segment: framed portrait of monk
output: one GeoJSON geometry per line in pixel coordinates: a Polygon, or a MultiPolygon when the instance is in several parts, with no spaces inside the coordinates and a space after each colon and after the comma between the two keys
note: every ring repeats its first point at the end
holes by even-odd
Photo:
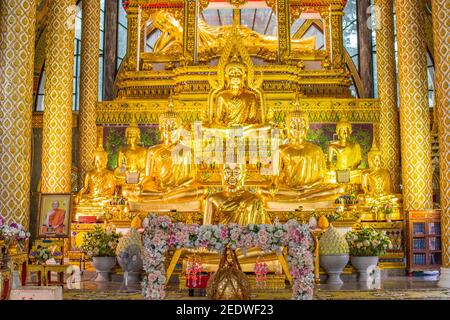
{"type": "Polygon", "coordinates": [[[69,237],[72,198],[72,194],[41,194],[40,202],[38,230],[37,234],[39,238],[62,238],[69,237]]]}

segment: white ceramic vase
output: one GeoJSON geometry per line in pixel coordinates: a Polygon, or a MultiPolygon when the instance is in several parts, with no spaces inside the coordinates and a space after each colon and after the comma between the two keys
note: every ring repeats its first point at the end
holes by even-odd
{"type": "Polygon", "coordinates": [[[378,264],[379,259],[378,256],[352,256],[351,259],[351,263],[353,267],[357,270],[359,274],[358,281],[363,282],[367,282],[368,278],[369,280],[370,275],[374,270],[378,264]]]}
{"type": "Polygon", "coordinates": [[[320,264],[326,271],[328,275],[327,284],[335,285],[339,285],[343,284],[343,282],[340,277],[340,276],[343,271],[349,260],[349,254],[343,254],[341,255],[320,255],[320,264]]]}
{"type": "Polygon", "coordinates": [[[115,266],[116,262],[116,257],[93,257],[92,265],[96,268],[97,276],[95,280],[97,282],[104,282],[111,281],[111,269],[115,266]]]}

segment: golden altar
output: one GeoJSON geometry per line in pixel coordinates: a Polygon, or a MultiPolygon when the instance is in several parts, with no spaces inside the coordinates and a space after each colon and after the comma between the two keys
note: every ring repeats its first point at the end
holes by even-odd
{"type": "MultiPolygon", "coordinates": [[[[151,212],[172,216],[175,220],[190,223],[204,223],[206,199],[227,189],[222,177],[227,161],[219,161],[208,153],[210,146],[218,144],[210,136],[224,137],[233,134],[234,141],[222,144],[231,154],[245,164],[244,179],[239,191],[258,194],[271,221],[277,219],[282,222],[292,219],[308,222],[311,217],[332,216],[339,205],[335,199],[350,193],[371,194],[359,202],[346,204],[344,211],[334,226],[356,229],[366,224],[387,231],[399,244],[386,256],[386,267],[403,267],[403,215],[400,201],[394,207],[390,219],[386,219],[382,208],[385,203],[381,200],[375,204],[366,199],[395,199],[382,187],[376,195],[363,185],[364,177],[376,172],[372,167],[360,168],[361,150],[357,151],[350,139],[353,125],[370,125],[374,149],[379,143],[380,108],[378,99],[357,99],[352,97],[350,89],[351,79],[346,64],[342,36],[342,15],[346,0],[296,0],[266,1],[265,5],[277,13],[278,37],[270,39],[240,26],[238,8],[233,8],[233,24],[219,29],[195,22],[199,12],[207,9],[210,1],[194,1],[172,0],[132,0],[127,2],[128,26],[127,54],[117,76],[117,98],[112,101],[99,102],[97,106],[98,152],[107,145],[108,127],[125,128],[126,144],[117,151],[118,163],[106,174],[106,164],[100,162],[85,185],[101,176],[116,176],[116,188],[98,199],[94,191],[85,192],[86,201],[77,203],[74,208],[72,228],[73,238],[92,227],[79,221],[79,216],[96,216],[100,222],[106,219],[122,227],[127,227],[136,215],[143,217],[151,212]],[[311,45],[311,39],[292,39],[289,31],[291,22],[309,15],[324,22],[325,39],[330,39],[321,51],[311,45]],[[310,124],[337,124],[336,133],[329,145],[330,152],[326,154],[305,139],[310,124]],[[291,184],[296,175],[274,182],[277,147],[290,144],[281,163],[298,171],[303,179],[291,184]],[[158,124],[163,142],[146,149],[139,145],[141,138],[140,127],[158,124]],[[191,165],[180,168],[168,158],[174,144],[182,140],[183,150],[192,150],[191,165]],[[149,29],[156,28],[162,31],[152,53],[143,50],[149,29]],[[309,159],[311,168],[321,167],[319,175],[314,169],[308,178],[300,173],[308,165],[291,164],[295,157],[309,159]],[[240,98],[233,95],[233,79],[241,76],[242,84],[240,98]],[[257,146],[254,152],[267,155],[255,161],[250,160],[252,143],[257,146]],[[355,160],[354,164],[346,166],[339,157],[352,149],[346,160],[355,160]],[[348,181],[338,181],[341,171],[351,176],[348,181]],[[303,145],[314,151],[301,152],[303,145]],[[178,131],[177,138],[172,137],[171,131],[178,131]],[[240,143],[245,151],[240,155],[240,143]],[[132,160],[139,153],[140,160],[132,160]],[[288,122],[298,126],[290,128],[288,122]]],[[[220,215],[213,215],[212,223],[220,223],[220,215]]],[[[388,178],[381,178],[382,185],[388,178]]]]}

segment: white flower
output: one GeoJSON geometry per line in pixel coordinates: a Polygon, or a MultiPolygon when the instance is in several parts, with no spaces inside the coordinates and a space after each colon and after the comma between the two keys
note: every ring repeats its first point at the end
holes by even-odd
{"type": "Polygon", "coordinates": [[[370,245],[369,241],[367,240],[366,239],[363,243],[364,246],[367,247],[370,245]]]}

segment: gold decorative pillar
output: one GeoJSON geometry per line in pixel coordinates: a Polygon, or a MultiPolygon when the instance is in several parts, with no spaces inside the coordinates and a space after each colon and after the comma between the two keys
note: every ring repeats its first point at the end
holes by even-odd
{"type": "Polygon", "coordinates": [[[285,63],[289,61],[291,57],[291,46],[290,23],[289,4],[289,0],[277,0],[276,6],[277,10],[278,34],[278,43],[279,47],[278,54],[279,61],[285,63]]]}
{"type": "Polygon", "coordinates": [[[72,142],[72,110],[74,58],[74,32],[75,20],[74,0],[48,0],[46,64],[45,105],[43,119],[42,169],[42,193],[71,193],[72,142]]]}
{"type": "Polygon", "coordinates": [[[86,172],[93,168],[93,157],[96,146],[96,104],[98,100],[99,45],[100,29],[100,0],[82,1],[82,11],[83,15],[82,22],[81,66],[80,85],[79,139],[79,162],[78,166],[79,172],[78,176],[81,183],[86,172]]]}
{"type": "Polygon", "coordinates": [[[328,54],[328,58],[331,64],[334,69],[340,69],[344,67],[344,54],[342,22],[343,16],[343,6],[334,4],[327,7],[323,7],[320,13],[322,18],[324,22],[324,40],[326,49],[328,54]]]}
{"type": "Polygon", "coordinates": [[[136,71],[137,67],[138,45],[139,38],[138,40],[139,18],[139,8],[130,6],[127,10],[128,26],[128,35],[127,58],[127,62],[125,66],[126,69],[132,71],[136,71]]]}
{"type": "Polygon", "coordinates": [[[186,0],[184,3],[184,14],[183,43],[183,55],[185,60],[185,64],[192,64],[195,60],[195,54],[197,42],[196,40],[197,36],[197,31],[196,14],[198,11],[198,0],[186,0]]]}
{"type": "Polygon", "coordinates": [[[395,49],[393,5],[393,0],[375,0],[375,5],[378,9],[376,32],[377,60],[377,67],[378,89],[381,106],[380,119],[380,149],[382,153],[383,161],[383,165],[390,171],[393,178],[393,185],[396,192],[400,192],[400,154],[399,119],[397,103],[397,95],[395,55],[395,49]]]}
{"type": "Polygon", "coordinates": [[[33,82],[36,10],[36,0],[22,0],[20,1],[2,1],[0,5],[0,141],[0,215],[10,222],[16,222],[22,224],[25,228],[29,228],[30,213],[29,209],[30,201],[31,139],[32,133],[31,129],[33,97],[33,82]]]}
{"type": "Polygon", "coordinates": [[[439,286],[450,288],[450,63],[449,59],[450,47],[450,2],[447,0],[433,0],[432,4],[434,47],[434,56],[436,79],[435,87],[436,89],[435,106],[437,113],[439,136],[440,181],[441,210],[442,260],[442,266],[439,286]]]}
{"type": "Polygon", "coordinates": [[[397,20],[398,56],[399,73],[400,99],[401,154],[402,158],[402,174],[404,205],[404,210],[421,210],[432,209],[432,176],[431,153],[431,141],[428,97],[426,51],[425,43],[423,7],[421,0],[395,0],[397,20]]]}

